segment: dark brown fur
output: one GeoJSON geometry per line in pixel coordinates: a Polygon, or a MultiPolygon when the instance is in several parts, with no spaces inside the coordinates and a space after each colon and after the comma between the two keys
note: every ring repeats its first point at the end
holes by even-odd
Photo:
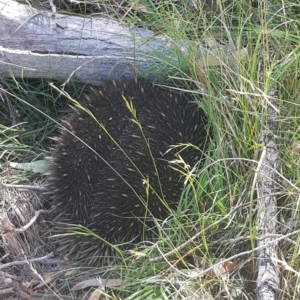
{"type": "MultiPolygon", "coordinates": [[[[92,92],[86,99],[86,108],[92,112],[98,123],[87,112],[76,108],[73,114],[64,125],[66,129],[62,130],[51,160],[51,169],[48,181],[49,196],[53,206],[51,213],[55,222],[84,225],[105,240],[112,244],[117,244],[142,241],[142,239],[153,236],[153,218],[165,219],[171,210],[176,208],[182,191],[184,178],[178,172],[173,170],[170,161],[178,158],[177,153],[192,167],[201,159],[201,152],[190,146],[181,152],[182,148],[171,149],[170,146],[182,143],[192,143],[200,149],[204,149],[207,133],[205,127],[205,120],[203,111],[181,94],[154,85],[144,80],[132,80],[124,84],[111,82],[99,91],[92,92]],[[142,128],[142,133],[126,105],[125,99],[132,104],[137,113],[137,118],[142,128]],[[109,135],[101,128],[101,124],[105,127],[109,135]],[[147,180],[151,186],[147,191],[147,180]]],[[[61,239],[59,249],[74,259],[88,259],[91,264],[99,259],[103,261],[113,253],[110,246],[93,238],[78,236],[70,236],[61,239]]]]}

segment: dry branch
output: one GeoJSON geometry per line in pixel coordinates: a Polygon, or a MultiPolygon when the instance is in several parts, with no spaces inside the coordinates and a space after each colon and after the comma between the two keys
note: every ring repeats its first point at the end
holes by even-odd
{"type": "Polygon", "coordinates": [[[76,80],[92,84],[97,84],[108,78],[131,78],[140,72],[148,72],[148,77],[158,76],[163,73],[164,65],[153,57],[153,53],[162,53],[169,61],[172,66],[178,66],[178,58],[174,57],[174,48],[168,40],[162,37],[155,37],[152,31],[136,28],[131,29],[117,22],[106,19],[87,17],[86,18],[57,14],[53,18],[51,12],[44,12],[11,0],[0,0],[0,77],[9,77],[48,78],[66,81],[71,77],[76,80]]]}
{"type": "Polygon", "coordinates": [[[34,217],[25,225],[20,228],[6,227],[8,228],[2,229],[0,230],[4,232],[5,233],[10,232],[21,233],[27,230],[36,220],[41,213],[47,213],[47,210],[38,210],[37,212],[36,210],[34,217]]]}
{"type": "Polygon", "coordinates": [[[257,221],[257,247],[260,249],[257,253],[257,295],[257,299],[268,300],[274,300],[278,298],[280,282],[279,273],[279,268],[277,264],[278,259],[277,255],[278,243],[276,239],[277,213],[277,201],[276,197],[277,185],[276,181],[277,159],[277,149],[275,141],[275,135],[277,128],[276,91],[274,87],[269,93],[270,104],[268,104],[267,111],[266,128],[262,138],[264,146],[261,156],[261,167],[257,185],[257,210],[258,214],[257,221]]]}
{"type": "Polygon", "coordinates": [[[35,258],[33,259],[29,259],[18,261],[14,261],[9,263],[3,264],[0,266],[0,270],[13,266],[26,264],[39,261],[48,259],[54,256],[54,255],[52,252],[42,257],[35,258]]]}

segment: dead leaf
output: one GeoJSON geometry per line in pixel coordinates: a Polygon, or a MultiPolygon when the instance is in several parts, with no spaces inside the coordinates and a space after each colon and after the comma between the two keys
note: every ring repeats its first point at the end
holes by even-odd
{"type": "Polygon", "coordinates": [[[107,287],[113,287],[122,285],[123,281],[122,279],[108,279],[94,278],[90,278],[92,279],[85,280],[75,285],[72,289],[74,291],[83,289],[89,287],[95,286],[101,288],[99,289],[103,289],[107,287]]]}
{"type": "Polygon", "coordinates": [[[54,273],[56,274],[48,273],[44,273],[43,275],[44,281],[39,284],[38,285],[34,287],[34,291],[35,290],[39,289],[45,286],[49,286],[50,285],[54,282],[63,275],[61,274],[63,273],[54,273]]]}
{"type": "Polygon", "coordinates": [[[46,173],[49,169],[49,161],[45,160],[39,160],[35,161],[27,163],[15,163],[11,162],[9,163],[10,167],[17,169],[21,169],[26,171],[30,171],[34,173],[46,173]]]}
{"type": "Polygon", "coordinates": [[[146,12],[147,14],[148,11],[145,5],[141,4],[138,4],[137,9],[137,11],[144,12],[146,12]]]}
{"type": "Polygon", "coordinates": [[[300,141],[298,141],[294,143],[292,147],[292,153],[293,155],[298,154],[300,154],[300,141]]]}
{"type": "Polygon", "coordinates": [[[222,264],[218,264],[211,270],[207,273],[210,278],[215,278],[220,276],[225,277],[227,277],[231,271],[235,269],[236,265],[232,262],[230,261],[226,261],[222,264]]]}
{"type": "Polygon", "coordinates": [[[224,269],[228,272],[229,272],[229,273],[233,271],[236,267],[235,263],[234,263],[230,261],[225,261],[223,264],[224,269]]]}
{"type": "Polygon", "coordinates": [[[89,300],[99,300],[100,298],[103,294],[103,292],[98,289],[96,289],[90,296],[89,300]]]}

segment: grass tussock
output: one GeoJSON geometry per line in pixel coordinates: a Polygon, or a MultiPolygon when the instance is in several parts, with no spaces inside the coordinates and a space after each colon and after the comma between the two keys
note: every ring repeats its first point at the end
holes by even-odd
{"type": "MultiPolygon", "coordinates": [[[[172,45],[173,52],[166,57],[161,53],[153,52],[153,57],[165,64],[166,81],[168,85],[193,93],[195,100],[206,111],[210,133],[209,148],[200,169],[197,165],[185,170],[179,160],[173,167],[180,169],[187,182],[177,210],[166,220],[158,220],[159,238],[156,242],[142,243],[132,250],[125,253],[121,264],[101,271],[123,277],[123,284],[110,290],[112,299],[256,299],[256,264],[255,239],[258,232],[257,223],[256,172],[263,143],[261,139],[266,127],[270,102],[269,92],[272,87],[276,90],[277,113],[275,139],[278,157],[277,178],[277,202],[278,263],[281,281],[277,299],[299,299],[299,293],[299,173],[300,136],[299,127],[300,104],[299,83],[300,57],[300,5],[293,1],[255,1],[241,0],[216,2],[206,1],[156,1],[146,0],[142,1],[62,1],[60,9],[78,14],[94,13],[121,21],[129,25],[149,28],[168,39],[172,45]],[[202,47],[210,51],[201,51],[202,47]]],[[[49,138],[57,134],[53,120],[58,120],[67,113],[67,102],[60,92],[43,80],[0,79],[2,95],[0,122],[0,147],[2,171],[5,163],[15,161],[32,161],[44,156],[50,145],[49,138]]],[[[69,89],[72,99],[79,99],[83,88],[73,84],[69,89]]]]}

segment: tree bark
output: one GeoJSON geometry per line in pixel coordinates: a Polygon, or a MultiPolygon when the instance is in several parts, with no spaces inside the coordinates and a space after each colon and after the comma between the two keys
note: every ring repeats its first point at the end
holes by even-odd
{"type": "Polygon", "coordinates": [[[136,28],[131,29],[117,22],[111,20],[86,17],[87,18],[57,14],[54,18],[50,12],[43,12],[26,5],[10,0],[0,0],[0,77],[21,77],[36,78],[40,77],[65,81],[71,79],[91,84],[100,84],[103,80],[121,78],[132,78],[141,72],[148,77],[157,77],[162,74],[166,65],[153,57],[153,53],[163,53],[164,57],[170,58],[168,62],[173,66],[178,66],[180,58],[174,58],[174,48],[168,40],[162,37],[155,37],[153,32],[146,29],[136,28]]]}

